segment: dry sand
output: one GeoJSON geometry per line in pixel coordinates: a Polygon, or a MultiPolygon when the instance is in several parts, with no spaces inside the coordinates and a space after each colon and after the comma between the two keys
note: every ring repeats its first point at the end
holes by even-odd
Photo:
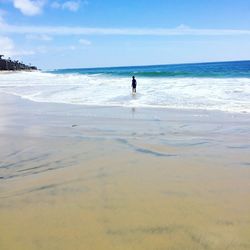
{"type": "Polygon", "coordinates": [[[34,250],[39,249],[50,250],[86,250],[122,250],[133,249],[137,250],[196,249],[222,249],[233,250],[250,249],[250,115],[241,115],[200,111],[179,111],[155,109],[136,109],[89,107],[41,103],[35,103],[15,97],[1,94],[0,99],[0,201],[0,250],[34,250]]]}

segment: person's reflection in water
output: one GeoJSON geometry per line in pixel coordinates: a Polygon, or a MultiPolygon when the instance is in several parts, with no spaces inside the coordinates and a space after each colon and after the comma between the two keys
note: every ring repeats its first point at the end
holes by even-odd
{"type": "Polygon", "coordinates": [[[135,112],[136,111],[135,107],[132,107],[131,112],[132,110],[132,118],[134,118],[135,112]]]}

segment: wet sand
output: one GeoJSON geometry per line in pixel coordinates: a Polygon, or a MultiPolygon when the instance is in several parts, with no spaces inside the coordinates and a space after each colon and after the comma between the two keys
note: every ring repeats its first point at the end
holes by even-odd
{"type": "Polygon", "coordinates": [[[230,114],[218,112],[147,109],[109,107],[88,107],[58,104],[36,103],[12,96],[0,94],[0,101],[0,229],[0,250],[58,249],[62,250],[77,249],[97,250],[102,249],[116,250],[125,249],[148,250],[185,249],[250,249],[250,115],[230,114]]]}

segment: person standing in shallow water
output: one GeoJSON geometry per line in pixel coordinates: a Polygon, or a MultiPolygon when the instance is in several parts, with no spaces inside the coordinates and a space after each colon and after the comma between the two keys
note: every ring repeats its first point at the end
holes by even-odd
{"type": "Polygon", "coordinates": [[[132,94],[135,94],[136,92],[137,81],[136,80],[134,76],[132,78],[132,94]]]}

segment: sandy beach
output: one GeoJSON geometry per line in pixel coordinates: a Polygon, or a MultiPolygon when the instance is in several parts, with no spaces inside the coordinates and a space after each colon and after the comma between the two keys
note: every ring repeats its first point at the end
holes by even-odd
{"type": "Polygon", "coordinates": [[[158,109],[84,106],[79,105],[41,103],[29,101],[15,96],[0,94],[0,216],[0,250],[32,250],[36,249],[53,250],[75,250],[79,249],[94,250],[126,250],[130,249],[143,250],[223,249],[232,250],[250,249],[250,114],[236,114],[226,112],[158,109]]]}

